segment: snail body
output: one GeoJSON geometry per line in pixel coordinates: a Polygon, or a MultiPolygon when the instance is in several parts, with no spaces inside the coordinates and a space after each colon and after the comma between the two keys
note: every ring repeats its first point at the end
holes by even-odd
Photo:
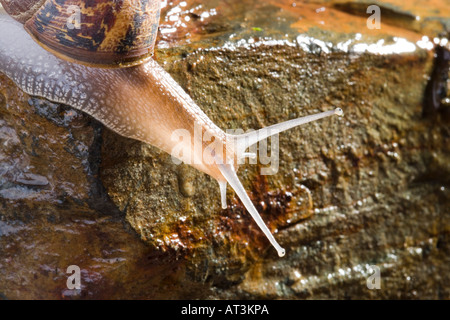
{"type": "MultiPolygon", "coordinates": [[[[248,147],[270,136],[299,125],[336,114],[342,115],[342,110],[338,109],[288,121],[246,134],[238,135],[227,134],[213,123],[207,116],[173,79],[152,59],[145,55],[133,61],[140,61],[135,66],[123,67],[124,63],[116,63],[122,58],[107,63],[114,68],[105,68],[103,63],[97,64],[97,57],[92,60],[84,59],[79,63],[74,63],[74,58],[65,56],[64,52],[55,54],[55,49],[48,51],[46,44],[38,45],[36,41],[39,37],[29,36],[21,23],[23,19],[22,15],[14,21],[0,9],[0,70],[15,82],[22,90],[31,95],[42,97],[54,102],[63,103],[90,115],[118,134],[141,141],[157,147],[172,155],[175,149],[179,150],[176,157],[216,179],[219,183],[222,200],[222,207],[226,207],[226,188],[229,183],[281,257],[286,253],[277,242],[259,215],[237,176],[238,160],[250,155],[245,152],[248,147]],[[188,133],[186,140],[172,139],[175,131],[188,133]]],[[[159,16],[159,1],[140,1],[147,6],[152,16],[159,16]]],[[[72,3],[76,1],[53,0],[37,1],[44,6],[50,3],[72,3]]],[[[101,3],[105,1],[77,1],[82,8],[88,3],[101,3]]],[[[25,10],[30,6],[31,0],[20,1],[26,3],[25,10]]],[[[14,17],[15,10],[9,9],[14,17]]],[[[153,33],[149,32],[149,37],[153,37],[153,33]]],[[[135,5],[138,1],[130,1],[135,5]]],[[[6,0],[0,2],[5,5],[6,0]]]]}

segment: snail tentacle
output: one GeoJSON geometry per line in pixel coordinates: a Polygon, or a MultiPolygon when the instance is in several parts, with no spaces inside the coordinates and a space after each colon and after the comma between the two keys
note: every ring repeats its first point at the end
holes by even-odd
{"type": "Polygon", "coordinates": [[[262,219],[249,197],[241,182],[240,181],[232,164],[218,164],[219,168],[223,175],[227,180],[230,185],[236,193],[254,220],[277,251],[279,256],[282,257],[285,255],[285,249],[282,248],[275,239],[270,231],[262,219]]]}
{"type": "MultiPolygon", "coordinates": [[[[237,158],[240,159],[247,157],[251,158],[256,157],[256,153],[244,152],[247,148],[262,140],[279,133],[301,125],[310,122],[334,115],[342,116],[343,112],[340,108],[316,114],[298,118],[283,122],[241,135],[227,135],[228,144],[230,141],[235,145],[237,158]]],[[[218,166],[221,172],[242,202],[257,224],[277,251],[280,257],[285,256],[285,251],[277,242],[266,225],[253,204],[238,177],[235,169],[232,164],[220,164],[219,162],[218,166]]],[[[226,182],[219,181],[221,195],[222,207],[226,209],[226,182]]]]}
{"type": "Polygon", "coordinates": [[[222,209],[226,209],[227,207],[226,193],[227,185],[227,181],[218,181],[220,190],[221,198],[221,205],[222,209]]]}
{"type": "Polygon", "coordinates": [[[321,119],[327,117],[334,115],[343,116],[343,111],[339,108],[335,108],[337,109],[327,111],[290,120],[273,125],[265,127],[261,129],[247,133],[238,135],[227,135],[227,139],[233,141],[236,147],[236,151],[238,159],[242,159],[246,157],[251,157],[253,154],[245,152],[246,149],[260,141],[268,138],[269,137],[298,126],[321,119]]]}

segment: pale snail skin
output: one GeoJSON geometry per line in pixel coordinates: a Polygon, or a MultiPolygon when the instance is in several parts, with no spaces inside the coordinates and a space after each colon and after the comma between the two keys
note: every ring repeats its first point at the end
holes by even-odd
{"type": "Polygon", "coordinates": [[[214,124],[208,117],[172,78],[152,59],[135,67],[109,69],[90,67],[60,59],[40,46],[30,37],[21,24],[10,18],[0,7],[0,71],[8,76],[25,92],[31,95],[42,97],[54,102],[65,104],[89,114],[110,129],[123,136],[142,141],[171,154],[175,147],[179,147],[180,141],[175,141],[170,138],[173,132],[180,129],[187,130],[192,138],[187,141],[183,140],[183,150],[189,151],[198,161],[191,163],[191,159],[180,159],[214,178],[219,182],[222,201],[222,207],[226,207],[226,184],[230,184],[258,225],[278,252],[280,258],[286,252],[277,242],[261,218],[236,175],[237,160],[246,156],[245,149],[251,145],[269,136],[302,124],[333,115],[342,115],[342,109],[337,109],[288,121],[270,127],[273,132],[258,131],[248,134],[237,136],[227,134],[214,124]],[[210,141],[198,141],[202,147],[200,155],[194,146],[194,127],[200,127],[203,134],[215,137],[216,150],[223,149],[228,159],[220,159],[217,154],[211,154],[209,147],[210,141]]]}

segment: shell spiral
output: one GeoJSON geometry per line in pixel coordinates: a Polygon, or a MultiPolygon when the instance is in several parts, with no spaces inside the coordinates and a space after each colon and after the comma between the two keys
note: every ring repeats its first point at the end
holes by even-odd
{"type": "Polygon", "coordinates": [[[117,1],[105,0],[0,0],[3,6],[10,16],[22,23],[29,34],[43,47],[64,59],[91,66],[104,67],[116,67],[138,65],[152,56],[159,24],[160,6],[160,0],[121,0],[117,1]]]}

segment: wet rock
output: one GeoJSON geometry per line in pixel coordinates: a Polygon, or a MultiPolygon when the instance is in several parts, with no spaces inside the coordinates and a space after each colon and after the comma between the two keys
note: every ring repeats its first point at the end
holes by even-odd
{"type": "Polygon", "coordinates": [[[433,68],[425,90],[423,103],[424,107],[423,112],[424,116],[434,115],[438,112],[445,113],[448,117],[450,114],[450,88],[449,84],[450,74],[450,50],[449,50],[443,46],[437,46],[435,50],[435,56],[433,68]]]}
{"type": "Polygon", "coordinates": [[[73,109],[27,96],[4,76],[0,75],[0,281],[0,297],[8,299],[96,299],[150,298],[159,299],[191,297],[202,297],[209,294],[203,283],[191,282],[187,279],[183,261],[172,254],[162,255],[139,239],[118,209],[109,199],[98,177],[102,141],[101,137],[102,129],[95,121],[73,109]],[[72,265],[80,266],[82,276],[81,290],[68,290],[66,283],[68,277],[67,268],[72,265]],[[180,288],[176,290],[165,286],[166,281],[180,288]]]}
{"type": "Polygon", "coordinates": [[[383,24],[387,24],[414,31],[427,34],[429,36],[437,36],[440,34],[447,34],[450,30],[450,11],[446,5],[441,1],[434,1],[434,3],[427,2],[426,6],[424,1],[414,1],[408,2],[396,0],[380,1],[356,0],[336,0],[330,2],[333,7],[341,11],[356,15],[366,17],[374,12],[371,10],[368,11],[369,6],[379,6],[383,24]]]}
{"type": "MultiPolygon", "coordinates": [[[[4,77],[0,78],[1,136],[0,242],[0,295],[7,297],[121,298],[125,297],[152,298],[449,298],[449,187],[449,121],[439,113],[423,118],[422,109],[428,78],[433,68],[432,36],[443,44],[442,28],[394,23],[402,17],[416,14],[414,9],[392,2],[382,6],[395,12],[380,31],[366,29],[366,16],[354,11],[366,2],[230,1],[192,1],[174,1],[164,8],[156,57],[221,129],[253,129],[339,106],[346,115],[342,118],[329,118],[279,135],[279,162],[272,158],[266,165],[244,164],[237,173],[265,221],[288,253],[280,260],[230,188],[228,192],[228,209],[221,209],[217,182],[188,166],[174,164],[170,155],[142,143],[120,137],[74,110],[34,98],[29,98],[4,77]],[[78,295],[66,289],[65,267],[79,263],[86,283],[78,295]],[[373,272],[372,265],[381,269],[381,290],[368,290],[366,280],[373,272]],[[261,175],[263,169],[274,175],[261,175]]],[[[446,21],[443,3],[435,1],[440,21],[446,21]]],[[[422,20],[434,21],[435,10],[422,20]]]]}

